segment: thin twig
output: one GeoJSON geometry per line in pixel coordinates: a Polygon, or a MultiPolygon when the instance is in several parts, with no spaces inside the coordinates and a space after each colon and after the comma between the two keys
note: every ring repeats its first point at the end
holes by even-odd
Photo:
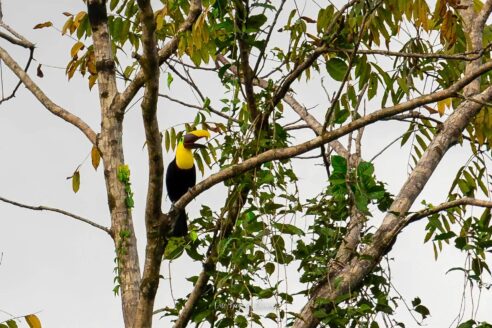
{"type": "MultiPolygon", "coordinates": [[[[180,100],[171,97],[167,95],[163,94],[160,93],[159,96],[167,99],[171,101],[182,105],[186,107],[193,108],[200,110],[205,110],[205,108],[201,106],[190,104],[180,100]]],[[[228,120],[230,120],[236,123],[241,123],[236,119],[219,111],[214,109],[210,106],[207,106],[207,110],[211,112],[228,120]]]]}
{"type": "Polygon", "coordinates": [[[488,208],[492,208],[492,201],[481,200],[468,197],[464,197],[458,199],[440,204],[431,208],[425,209],[418,212],[412,215],[407,218],[407,224],[412,223],[429,216],[451,208],[460,206],[465,205],[469,205],[488,208]]]}
{"type": "Polygon", "coordinates": [[[43,206],[33,206],[24,204],[4,198],[5,197],[0,197],[0,201],[19,207],[32,210],[41,211],[47,211],[59,213],[77,220],[88,224],[101,230],[111,235],[113,234],[110,229],[78,215],[68,212],[64,210],[51,207],[43,206]]]}
{"type": "MultiPolygon", "coordinates": [[[[492,44],[488,44],[485,48],[475,51],[466,52],[459,54],[451,54],[453,55],[434,53],[411,53],[392,51],[376,49],[358,49],[357,54],[376,55],[409,58],[436,59],[455,60],[472,61],[478,59],[482,57],[485,51],[490,50],[492,44]],[[469,55],[476,55],[472,57],[469,55]]],[[[327,52],[341,52],[346,53],[351,52],[355,49],[339,48],[327,48],[327,52]]]]}

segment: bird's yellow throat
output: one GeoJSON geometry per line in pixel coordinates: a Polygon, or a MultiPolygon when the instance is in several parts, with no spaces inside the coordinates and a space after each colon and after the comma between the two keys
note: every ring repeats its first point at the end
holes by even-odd
{"type": "Polygon", "coordinates": [[[194,161],[193,154],[191,150],[184,147],[183,142],[179,142],[176,151],[176,163],[179,169],[190,169],[194,166],[194,161]]]}

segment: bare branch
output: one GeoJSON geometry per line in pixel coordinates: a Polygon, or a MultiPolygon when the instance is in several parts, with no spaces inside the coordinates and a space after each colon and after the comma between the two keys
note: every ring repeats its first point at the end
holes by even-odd
{"type": "Polygon", "coordinates": [[[58,213],[70,217],[74,219],[88,224],[101,230],[105,232],[111,236],[112,234],[111,230],[108,228],[98,224],[90,220],[64,210],[51,207],[43,206],[35,206],[23,204],[18,202],[7,199],[3,197],[0,197],[0,201],[19,207],[32,210],[41,211],[48,211],[58,213]]]}
{"type": "MultiPolygon", "coordinates": [[[[3,22],[0,16],[0,27],[2,27],[12,34],[14,36],[1,32],[0,33],[0,37],[6,40],[15,45],[23,47],[29,50],[29,56],[25,66],[24,71],[27,72],[33,59],[35,45],[22,36],[9,26],[3,22]]],[[[15,97],[17,91],[22,83],[20,79],[9,96],[5,97],[0,100],[0,104],[11,99],[15,97]]]]}
{"type": "MultiPolygon", "coordinates": [[[[9,96],[5,97],[0,100],[0,104],[11,99],[15,97],[16,93],[20,86],[21,86],[22,82],[20,79],[17,84],[14,88],[9,96]]],[[[34,48],[30,48],[29,51],[29,57],[25,67],[24,70],[27,74],[27,72],[33,59],[34,52],[34,48]]]]}
{"type": "MultiPolygon", "coordinates": [[[[196,110],[206,110],[201,106],[195,105],[187,103],[183,101],[176,99],[164,94],[159,94],[159,96],[167,99],[171,101],[182,105],[186,107],[198,109],[196,110]]],[[[230,120],[236,123],[239,123],[239,120],[238,120],[233,117],[216,110],[210,106],[209,107],[208,105],[207,110],[215,114],[228,120],[230,120]]]]}
{"type": "MultiPolygon", "coordinates": [[[[276,13],[273,20],[264,43],[266,45],[268,45],[273,31],[275,27],[279,17],[283,10],[284,5],[286,1],[287,0],[282,0],[282,1],[279,6],[277,10],[276,8],[276,13]]],[[[253,76],[255,76],[259,73],[258,70],[261,62],[264,56],[264,55],[267,48],[266,46],[261,48],[257,61],[253,70],[253,76]]]]}
{"type": "MultiPolygon", "coordinates": [[[[15,45],[16,45],[29,49],[34,49],[34,44],[13,37],[5,33],[1,32],[0,33],[0,38],[4,39],[15,45]]],[[[0,25],[1,27],[1,22],[0,25]]]]}
{"type": "Polygon", "coordinates": [[[0,47],[0,57],[13,72],[40,102],[48,110],[55,115],[61,118],[67,122],[73,125],[83,132],[92,144],[96,145],[96,134],[82,119],[59,106],[50,100],[30,77],[4,49],[0,47]]]}
{"type": "Polygon", "coordinates": [[[455,200],[439,204],[439,205],[419,211],[416,213],[410,216],[406,219],[406,225],[415,222],[432,215],[448,209],[460,206],[467,205],[475,206],[479,207],[492,208],[492,201],[481,200],[468,197],[464,197],[455,200]]]}
{"type": "Polygon", "coordinates": [[[305,129],[306,128],[312,128],[307,124],[300,124],[296,125],[284,126],[284,130],[288,131],[293,130],[305,129]]]}
{"type": "MultiPolygon", "coordinates": [[[[392,51],[385,50],[379,49],[361,49],[357,50],[357,54],[376,55],[407,58],[437,59],[453,60],[472,61],[481,58],[486,50],[490,49],[492,45],[491,43],[484,48],[476,51],[472,51],[459,54],[454,54],[426,53],[412,53],[392,51]],[[474,55],[476,56],[469,56],[474,55]]],[[[327,52],[338,52],[349,53],[353,52],[353,49],[341,48],[327,48],[327,52]]]]}
{"type": "Polygon", "coordinates": [[[14,36],[17,40],[13,42],[9,40],[11,42],[17,44],[26,48],[33,48],[35,47],[33,43],[32,43],[23,36],[8,25],[2,20],[0,20],[0,27],[4,28],[6,30],[14,36]],[[17,42],[19,43],[15,43],[15,42],[17,42]]]}

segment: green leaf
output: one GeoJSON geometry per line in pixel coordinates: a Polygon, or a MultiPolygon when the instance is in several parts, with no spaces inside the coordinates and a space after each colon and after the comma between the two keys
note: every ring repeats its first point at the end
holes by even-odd
{"type": "Polygon", "coordinates": [[[248,326],[248,322],[246,318],[242,315],[239,315],[235,317],[235,323],[237,327],[244,328],[248,326]]]}
{"type": "Polygon", "coordinates": [[[473,326],[477,323],[473,320],[469,320],[465,322],[460,324],[460,325],[456,327],[458,328],[473,328],[473,326]]]}
{"type": "Polygon", "coordinates": [[[193,322],[198,323],[202,322],[205,318],[212,314],[212,310],[211,309],[207,309],[205,310],[200,312],[193,316],[193,322]]]}
{"type": "Polygon", "coordinates": [[[345,158],[341,156],[337,155],[333,155],[332,157],[331,155],[331,164],[333,168],[334,172],[332,173],[340,173],[344,175],[346,174],[347,170],[347,162],[345,158]]]}
{"type": "Polygon", "coordinates": [[[166,130],[164,136],[165,146],[166,152],[168,152],[170,147],[170,135],[168,130],[166,130]]]}
{"type": "Polygon", "coordinates": [[[110,10],[114,10],[116,7],[119,1],[120,0],[111,0],[110,3],[110,10]]]}
{"type": "Polygon", "coordinates": [[[72,177],[72,188],[75,194],[76,193],[79,191],[80,185],[80,174],[78,170],[76,171],[75,171],[72,177]]]}
{"type": "Polygon", "coordinates": [[[173,77],[171,73],[168,73],[167,78],[167,85],[170,90],[170,87],[173,81],[173,77]]]}
{"type": "Polygon", "coordinates": [[[374,173],[374,168],[373,164],[369,163],[370,162],[361,161],[358,166],[357,168],[357,172],[359,177],[372,177],[374,173]]]}
{"type": "Polygon", "coordinates": [[[368,100],[370,100],[376,95],[378,86],[378,78],[377,74],[373,73],[371,73],[369,82],[368,93],[368,100]]]}
{"type": "Polygon", "coordinates": [[[180,257],[184,250],[184,245],[185,241],[181,238],[170,238],[165,250],[164,254],[164,258],[168,260],[172,260],[177,258],[180,257]]]}
{"type": "Polygon", "coordinates": [[[259,31],[262,25],[267,21],[267,17],[262,14],[258,14],[260,15],[253,15],[249,17],[248,18],[246,24],[246,32],[255,32],[259,31]]]}
{"type": "Polygon", "coordinates": [[[334,80],[338,81],[342,81],[348,69],[346,62],[338,58],[331,58],[326,64],[326,68],[329,74],[334,80]]]}
{"type": "Polygon", "coordinates": [[[290,224],[285,224],[273,222],[272,225],[279,230],[280,233],[294,235],[300,235],[300,236],[304,235],[304,232],[302,230],[295,226],[290,224]]]}
{"type": "Polygon", "coordinates": [[[447,240],[451,238],[456,236],[456,234],[454,232],[450,231],[435,236],[434,240],[438,241],[439,240],[447,240]]]}
{"type": "Polygon", "coordinates": [[[272,275],[273,274],[275,270],[275,265],[271,262],[269,262],[265,264],[265,271],[266,271],[268,275],[272,275]]]}
{"type": "Polygon", "coordinates": [[[430,312],[427,307],[426,307],[422,305],[418,305],[413,309],[420,314],[421,314],[423,320],[424,319],[431,314],[430,313],[430,312]]]}

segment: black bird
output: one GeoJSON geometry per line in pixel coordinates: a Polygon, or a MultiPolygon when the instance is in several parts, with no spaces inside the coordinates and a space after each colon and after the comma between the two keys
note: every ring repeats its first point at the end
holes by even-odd
{"type": "MultiPolygon", "coordinates": [[[[195,185],[196,181],[196,175],[194,163],[194,158],[191,149],[200,148],[205,148],[206,146],[194,143],[199,139],[204,137],[209,138],[211,134],[206,130],[195,130],[183,136],[177,145],[175,159],[167,166],[166,181],[166,185],[169,198],[173,203],[179,200],[189,189],[195,185]]],[[[178,215],[172,235],[176,237],[182,237],[188,235],[187,219],[187,215],[184,209],[180,209],[178,215]]]]}

